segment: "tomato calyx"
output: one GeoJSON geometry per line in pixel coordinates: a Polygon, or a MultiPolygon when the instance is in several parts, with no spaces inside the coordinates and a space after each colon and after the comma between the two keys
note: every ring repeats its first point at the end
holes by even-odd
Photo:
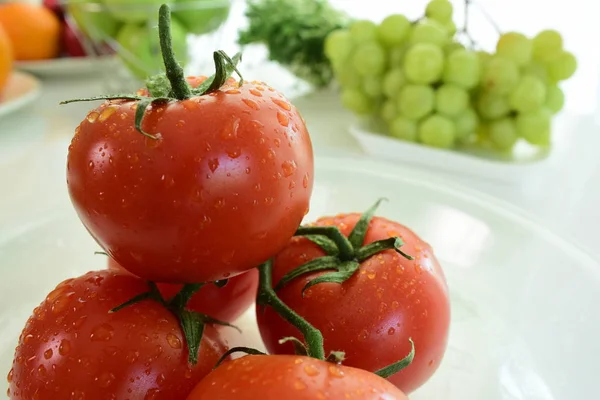
{"type": "Polygon", "coordinates": [[[159,10],[159,18],[158,23],[160,48],[166,72],[147,78],[146,85],[150,96],[135,94],[115,94],[68,100],[60,102],[61,105],[76,102],[106,100],[110,101],[114,100],[137,101],[135,116],[135,127],[138,132],[151,139],[156,140],[160,139],[160,133],[153,134],[146,132],[141,128],[146,109],[153,104],[167,103],[171,101],[181,101],[196,96],[200,96],[214,92],[222,87],[234,72],[240,77],[239,86],[243,85],[243,78],[237,67],[242,58],[240,52],[230,58],[222,49],[212,53],[216,72],[195,88],[191,87],[185,77],[183,69],[176,59],[173,49],[171,31],[171,10],[167,4],[162,4],[159,10]]]}
{"type": "Polygon", "coordinates": [[[323,249],[327,255],[312,260],[299,266],[286,274],[275,286],[276,291],[280,289],[295,279],[305,274],[319,271],[334,270],[317,277],[308,282],[302,289],[302,294],[311,287],[320,283],[329,282],[341,284],[350,278],[358,270],[360,263],[385,250],[393,250],[402,256],[410,260],[414,259],[400,249],[405,244],[400,237],[396,236],[373,242],[363,246],[364,241],[370,222],[383,199],[377,201],[373,206],[363,213],[348,237],[344,236],[337,226],[302,226],[296,231],[295,236],[303,236],[323,249]]]}
{"type": "MultiPolygon", "coordinates": [[[[142,301],[147,300],[157,301],[165,307],[175,315],[179,322],[188,348],[188,362],[193,365],[197,364],[200,344],[206,324],[214,324],[231,327],[241,332],[239,328],[227,322],[219,320],[204,314],[189,310],[186,307],[192,296],[206,283],[185,284],[179,292],[169,300],[165,300],[162,296],[157,286],[154,282],[148,282],[149,290],[138,295],[110,310],[111,313],[116,312],[122,309],[142,301]]],[[[222,287],[227,282],[218,280],[215,284],[222,287]]]]}

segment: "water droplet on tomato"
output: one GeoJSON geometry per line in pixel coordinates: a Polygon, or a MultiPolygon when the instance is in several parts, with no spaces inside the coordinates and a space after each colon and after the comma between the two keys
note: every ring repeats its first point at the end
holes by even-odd
{"type": "Polygon", "coordinates": [[[172,333],[168,333],[166,337],[167,342],[171,348],[176,349],[180,349],[182,346],[182,344],[180,340],[177,336],[172,333]]]}
{"type": "Polygon", "coordinates": [[[289,117],[285,114],[280,111],[277,111],[277,119],[280,125],[284,127],[288,127],[289,123],[289,117]]]}
{"type": "Polygon", "coordinates": [[[88,164],[88,168],[89,170],[93,170],[95,165],[93,161],[91,159],[88,164]]]}
{"type": "Polygon", "coordinates": [[[269,205],[273,204],[275,199],[272,197],[266,197],[264,200],[265,205],[269,205]]]}
{"type": "Polygon", "coordinates": [[[213,173],[218,169],[219,165],[219,161],[216,157],[215,159],[209,160],[208,164],[209,168],[213,173]]]}
{"type": "Polygon", "coordinates": [[[249,167],[248,166],[245,170],[246,175],[247,174],[250,174],[251,172],[251,168],[249,167]]]}
{"type": "Polygon", "coordinates": [[[105,323],[105,324],[100,325],[93,329],[89,339],[94,342],[101,341],[105,342],[111,340],[114,334],[114,329],[110,324],[105,323]]]}
{"type": "Polygon", "coordinates": [[[103,372],[103,373],[99,375],[96,379],[97,382],[100,387],[105,388],[109,387],[114,381],[116,377],[115,376],[115,375],[109,372],[103,372]]]}
{"type": "Polygon", "coordinates": [[[288,184],[288,189],[290,190],[294,189],[296,185],[295,181],[290,181],[289,186],[288,184]]]}
{"type": "Polygon", "coordinates": [[[241,93],[240,90],[236,89],[230,89],[224,92],[227,94],[239,94],[241,93]]]}
{"type": "Polygon", "coordinates": [[[241,154],[241,150],[239,148],[235,148],[227,151],[228,156],[233,159],[239,158],[241,154]]]}
{"type": "Polygon", "coordinates": [[[343,378],[344,376],[344,371],[343,371],[338,367],[334,365],[332,365],[328,367],[329,372],[333,377],[338,378],[343,378]]]}
{"type": "Polygon", "coordinates": [[[103,122],[107,120],[111,115],[115,113],[116,109],[116,107],[112,107],[112,106],[104,109],[99,116],[98,119],[99,122],[103,122]]]}
{"type": "Polygon", "coordinates": [[[394,329],[396,328],[390,327],[387,332],[387,334],[391,336],[392,335],[394,335],[396,330],[394,329]]]}
{"type": "Polygon", "coordinates": [[[7,382],[10,383],[12,382],[14,373],[14,369],[12,367],[7,376],[7,382]]]}
{"type": "Polygon", "coordinates": [[[291,105],[287,102],[277,98],[272,98],[273,103],[274,103],[283,109],[287,111],[290,111],[291,109],[291,105]]]}
{"type": "Polygon", "coordinates": [[[360,341],[365,340],[369,337],[369,332],[368,334],[367,330],[362,330],[358,336],[358,338],[360,341]]]}
{"type": "Polygon", "coordinates": [[[138,351],[129,350],[126,356],[126,361],[131,364],[132,364],[138,360],[139,356],[140,355],[138,351]]]}
{"type": "Polygon", "coordinates": [[[203,229],[207,227],[211,223],[211,219],[209,216],[205,215],[203,215],[198,226],[199,229],[203,229]]]}
{"type": "Polygon", "coordinates": [[[95,123],[99,116],[99,113],[95,111],[93,111],[89,113],[86,118],[88,122],[93,123],[95,123]]]}
{"type": "Polygon", "coordinates": [[[294,389],[297,390],[302,390],[306,389],[306,384],[305,384],[301,381],[300,380],[296,380],[293,385],[294,389]]]}
{"type": "Polygon", "coordinates": [[[284,176],[287,177],[291,176],[296,170],[297,166],[294,160],[287,160],[289,161],[284,161],[281,166],[284,176]]]}
{"type": "Polygon", "coordinates": [[[51,349],[47,349],[43,354],[45,359],[47,360],[51,358],[53,355],[53,350],[51,349]]]}
{"type": "Polygon", "coordinates": [[[249,92],[253,95],[258,97],[262,97],[262,93],[256,89],[250,89],[249,92]]]}
{"type": "Polygon", "coordinates": [[[250,99],[245,98],[241,100],[249,107],[255,110],[259,110],[260,108],[258,104],[254,101],[250,99]]]}
{"type": "Polygon", "coordinates": [[[311,376],[311,377],[316,376],[319,374],[319,370],[313,365],[312,364],[308,364],[304,366],[304,371],[306,375],[311,376]]]}
{"type": "Polygon", "coordinates": [[[308,188],[309,180],[309,178],[308,173],[306,173],[303,178],[303,186],[304,188],[308,188]]]}
{"type": "Polygon", "coordinates": [[[43,375],[45,375],[47,371],[46,370],[45,366],[42,364],[39,365],[37,370],[38,374],[43,375]]]}
{"type": "Polygon", "coordinates": [[[60,344],[59,347],[59,354],[63,356],[67,355],[70,351],[71,347],[71,345],[69,341],[65,339],[63,339],[60,344]]]}
{"type": "Polygon", "coordinates": [[[51,307],[51,311],[56,314],[60,313],[65,310],[68,305],[72,302],[72,299],[75,293],[74,292],[70,292],[58,297],[54,302],[51,307]]]}

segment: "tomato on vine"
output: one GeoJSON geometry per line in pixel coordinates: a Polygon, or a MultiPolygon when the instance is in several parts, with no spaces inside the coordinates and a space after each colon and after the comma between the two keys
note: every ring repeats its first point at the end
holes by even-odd
{"type": "Polygon", "coordinates": [[[67,167],[67,180],[70,197],[81,220],[100,246],[123,267],[134,274],[148,280],[175,283],[193,283],[225,279],[255,267],[271,257],[285,246],[307,212],[313,184],[313,154],[310,140],[304,121],[296,108],[280,93],[262,82],[236,82],[229,79],[240,59],[239,55],[232,59],[220,50],[214,53],[216,73],[207,79],[186,79],[172,52],[169,25],[170,12],[167,5],[160,10],[159,27],[160,43],[167,74],[149,79],[146,89],[134,95],[106,96],[83,100],[107,99],[104,103],[90,112],[77,128],[69,149],[67,167]]]}
{"type": "MultiPolygon", "coordinates": [[[[446,348],[450,319],[450,310],[447,285],[444,275],[431,247],[408,228],[396,222],[373,216],[378,203],[363,215],[354,213],[322,218],[298,230],[298,236],[291,239],[287,247],[274,257],[272,277],[278,297],[287,305],[322,333],[326,351],[344,351],[345,365],[375,371],[399,359],[410,350],[409,337],[414,341],[416,355],[410,366],[387,378],[406,393],[410,393],[427,381],[439,366],[446,348]]],[[[298,330],[270,307],[258,307],[256,312],[262,338],[270,353],[281,354],[294,353],[294,348],[290,342],[280,343],[281,338],[298,336],[298,330]]]]}
{"type": "Polygon", "coordinates": [[[131,400],[143,399],[164,400],[185,398],[199,381],[210,372],[228,347],[217,330],[209,324],[204,327],[201,341],[188,351],[187,340],[176,316],[171,309],[155,299],[147,298],[114,312],[110,311],[131,299],[147,293],[149,288],[147,282],[130,274],[105,269],[61,282],[32,313],[20,337],[12,367],[8,376],[9,385],[8,394],[11,399],[37,399],[42,400],[65,399],[103,400],[108,399],[131,400]],[[191,351],[195,351],[194,362],[189,362],[191,351]]]}

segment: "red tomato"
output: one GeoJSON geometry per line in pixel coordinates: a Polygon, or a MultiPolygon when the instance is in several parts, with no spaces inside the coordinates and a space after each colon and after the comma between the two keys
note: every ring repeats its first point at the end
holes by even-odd
{"type": "MultiPolygon", "coordinates": [[[[224,287],[220,288],[212,284],[207,284],[200,289],[191,299],[187,304],[188,309],[207,315],[222,321],[232,322],[245,312],[255,300],[258,286],[258,271],[254,269],[229,279],[224,287]]],[[[183,285],[171,284],[161,284],[157,284],[163,298],[170,299],[180,291],[183,285]]],[[[110,257],[108,259],[108,268],[115,270],[126,271],[110,257]]]]}
{"type": "MultiPolygon", "coordinates": [[[[401,250],[415,258],[411,261],[388,249],[365,260],[354,275],[342,284],[332,283],[321,283],[308,288],[302,297],[301,291],[308,282],[324,272],[316,272],[296,278],[277,292],[281,300],[321,331],[324,337],[326,354],[331,351],[345,351],[346,357],[344,364],[370,371],[375,371],[402,359],[410,352],[411,346],[408,339],[413,338],[416,354],[411,365],[388,379],[406,393],[412,392],[430,378],[439,365],[446,348],[450,317],[448,291],[445,278],[430,246],[406,227],[383,218],[375,217],[371,220],[364,241],[364,245],[398,235],[405,243],[401,250]]],[[[289,271],[313,259],[324,255],[323,250],[305,238],[295,237],[273,261],[273,284],[277,283],[289,271]]],[[[293,349],[289,344],[279,345],[280,338],[292,336],[301,337],[299,332],[275,313],[271,308],[257,308],[257,315],[261,335],[270,353],[292,353],[293,349]]],[[[344,235],[348,236],[359,218],[360,214],[348,214],[319,219],[315,225],[322,226],[337,226],[344,235]]]]}
{"type": "Polygon", "coordinates": [[[409,400],[402,392],[386,380],[367,371],[300,356],[259,356],[248,356],[231,361],[216,369],[198,384],[186,400],[282,400],[332,399],[339,400],[345,399],[362,400],[409,400]]]}
{"type": "Polygon", "coordinates": [[[103,400],[108,399],[131,400],[146,399],[184,399],[199,381],[210,372],[227,347],[216,330],[208,325],[205,329],[199,352],[198,363],[193,366],[188,364],[188,352],[178,321],[173,314],[156,301],[146,300],[112,313],[108,311],[148,289],[147,282],[131,275],[106,270],[86,274],[59,284],[34,311],[21,334],[9,376],[9,398],[49,400],[68,399],[103,400]]]}
{"type": "Polygon", "coordinates": [[[227,84],[215,92],[185,100],[154,104],[146,111],[142,126],[143,130],[158,137],[156,141],[137,132],[133,124],[137,101],[109,100],[89,113],[77,129],[69,149],[67,168],[68,189],[75,208],[87,229],[101,246],[121,265],[134,274],[148,280],[173,283],[190,283],[212,281],[230,277],[255,267],[281,250],[294,233],[308,209],[313,182],[313,156],[310,139],[303,120],[294,106],[282,95],[265,84],[254,82],[239,86],[227,84]]]}

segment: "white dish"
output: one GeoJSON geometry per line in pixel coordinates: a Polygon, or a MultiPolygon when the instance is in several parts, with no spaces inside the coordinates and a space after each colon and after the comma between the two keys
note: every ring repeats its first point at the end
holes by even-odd
{"type": "Polygon", "coordinates": [[[510,155],[501,155],[494,152],[482,150],[451,150],[439,149],[411,142],[395,139],[369,130],[364,123],[358,122],[350,126],[350,132],[357,140],[368,155],[385,159],[395,162],[407,163],[429,168],[487,179],[492,179],[506,183],[515,184],[525,183],[538,176],[544,171],[547,163],[548,151],[536,150],[524,143],[519,143],[510,155]]]}
{"type": "MultiPolygon", "coordinates": [[[[597,305],[600,301],[600,264],[579,247],[541,227],[511,207],[465,188],[451,185],[429,174],[358,158],[317,158],[316,163],[316,182],[309,219],[332,213],[365,210],[377,197],[386,196],[390,201],[382,205],[379,214],[399,220],[411,227],[432,244],[445,269],[451,290],[452,324],[448,351],[440,369],[428,383],[411,396],[411,400],[543,400],[592,399],[597,388],[596,366],[600,350],[597,339],[600,323],[597,305]]],[[[92,255],[98,248],[78,220],[65,197],[61,207],[13,227],[0,229],[0,256],[3,268],[0,272],[0,369],[5,373],[9,370],[17,337],[31,311],[60,280],[105,266],[105,257],[92,255]]],[[[246,333],[244,345],[261,347],[250,310],[238,323],[246,333]]]]}
{"type": "Polygon", "coordinates": [[[0,93],[0,117],[18,110],[34,101],[39,96],[41,84],[35,77],[29,74],[17,71],[14,71],[5,87],[0,93]]]}
{"type": "Polygon", "coordinates": [[[109,55],[110,56],[86,57],[67,57],[38,61],[21,61],[16,63],[16,67],[21,70],[31,73],[37,76],[47,78],[89,75],[97,73],[106,65],[114,60],[117,56],[109,55]]]}

